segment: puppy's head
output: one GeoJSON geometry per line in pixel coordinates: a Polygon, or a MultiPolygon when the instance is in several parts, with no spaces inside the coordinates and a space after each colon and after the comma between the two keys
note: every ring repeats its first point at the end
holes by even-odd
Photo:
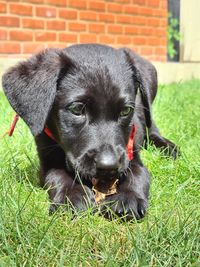
{"type": "Polygon", "coordinates": [[[29,60],[13,68],[4,75],[3,80],[3,86],[5,93],[14,109],[24,120],[28,125],[34,136],[39,135],[43,130],[46,124],[50,128],[66,155],[66,165],[74,171],[78,171],[82,177],[95,178],[103,181],[107,180],[112,181],[118,177],[119,173],[123,172],[128,166],[128,160],[126,152],[126,147],[133,122],[136,94],[139,87],[142,98],[147,122],[147,126],[150,122],[150,113],[147,92],[144,87],[137,66],[134,62],[130,51],[120,50],[116,50],[109,47],[97,45],[78,45],[62,50],[48,50],[33,57],[29,60]]]}

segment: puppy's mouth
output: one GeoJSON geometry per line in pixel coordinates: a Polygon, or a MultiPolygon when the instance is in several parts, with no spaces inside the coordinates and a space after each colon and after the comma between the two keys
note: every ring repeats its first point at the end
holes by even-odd
{"type": "Polygon", "coordinates": [[[109,192],[113,187],[119,179],[119,173],[115,171],[109,172],[105,172],[101,171],[96,173],[95,177],[92,178],[92,182],[94,189],[100,192],[105,194],[109,193],[109,192]]]}
{"type": "Polygon", "coordinates": [[[117,178],[108,179],[106,180],[104,179],[92,178],[92,182],[94,189],[100,192],[105,194],[109,194],[113,189],[118,180],[117,178]]]}

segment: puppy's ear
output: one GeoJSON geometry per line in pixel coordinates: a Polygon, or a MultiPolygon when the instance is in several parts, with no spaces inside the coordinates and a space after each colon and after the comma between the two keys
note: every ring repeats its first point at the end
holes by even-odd
{"type": "Polygon", "coordinates": [[[58,81],[61,73],[62,73],[68,70],[72,64],[69,58],[59,49],[48,49],[38,54],[10,69],[3,77],[3,89],[12,107],[27,124],[29,127],[33,135],[36,136],[41,133],[45,125],[46,120],[55,98],[58,81]]]}
{"type": "Polygon", "coordinates": [[[146,122],[147,127],[151,127],[152,120],[151,119],[151,111],[150,106],[156,92],[157,88],[157,75],[155,67],[148,61],[131,51],[130,49],[124,48],[123,50],[126,56],[128,62],[133,72],[133,79],[135,84],[139,89],[144,108],[144,111],[146,122]]]}

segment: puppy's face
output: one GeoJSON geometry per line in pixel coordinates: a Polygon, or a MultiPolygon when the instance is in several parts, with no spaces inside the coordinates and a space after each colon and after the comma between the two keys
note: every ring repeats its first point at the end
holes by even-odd
{"type": "Polygon", "coordinates": [[[128,166],[128,161],[126,149],[133,118],[135,102],[135,91],[132,77],[132,73],[129,67],[125,62],[117,67],[112,64],[107,65],[103,60],[98,66],[82,65],[78,63],[77,67],[63,77],[60,82],[52,111],[48,122],[52,124],[57,137],[65,153],[67,166],[78,172],[83,177],[90,179],[95,178],[101,180],[111,181],[119,177],[119,174],[126,170],[128,166]]]}
{"type": "Polygon", "coordinates": [[[54,49],[47,50],[38,54],[10,69],[3,77],[3,88],[7,97],[15,111],[24,119],[34,136],[39,136],[44,130],[46,124],[49,128],[64,151],[66,156],[66,166],[69,171],[78,171],[82,178],[94,178],[104,181],[116,179],[128,166],[128,159],[126,151],[126,147],[133,122],[136,91],[138,83],[147,127],[151,125],[150,107],[148,93],[149,76],[145,74],[145,69],[141,63],[145,61],[127,49],[114,49],[108,46],[89,44],[71,46],[64,50],[54,49]]]}

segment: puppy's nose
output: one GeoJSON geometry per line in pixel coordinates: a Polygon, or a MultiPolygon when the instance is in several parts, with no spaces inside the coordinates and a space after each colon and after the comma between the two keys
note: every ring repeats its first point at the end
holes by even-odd
{"type": "Polygon", "coordinates": [[[116,155],[109,152],[104,152],[99,155],[96,160],[96,165],[97,171],[113,172],[117,172],[119,165],[119,159],[116,155]]]}

